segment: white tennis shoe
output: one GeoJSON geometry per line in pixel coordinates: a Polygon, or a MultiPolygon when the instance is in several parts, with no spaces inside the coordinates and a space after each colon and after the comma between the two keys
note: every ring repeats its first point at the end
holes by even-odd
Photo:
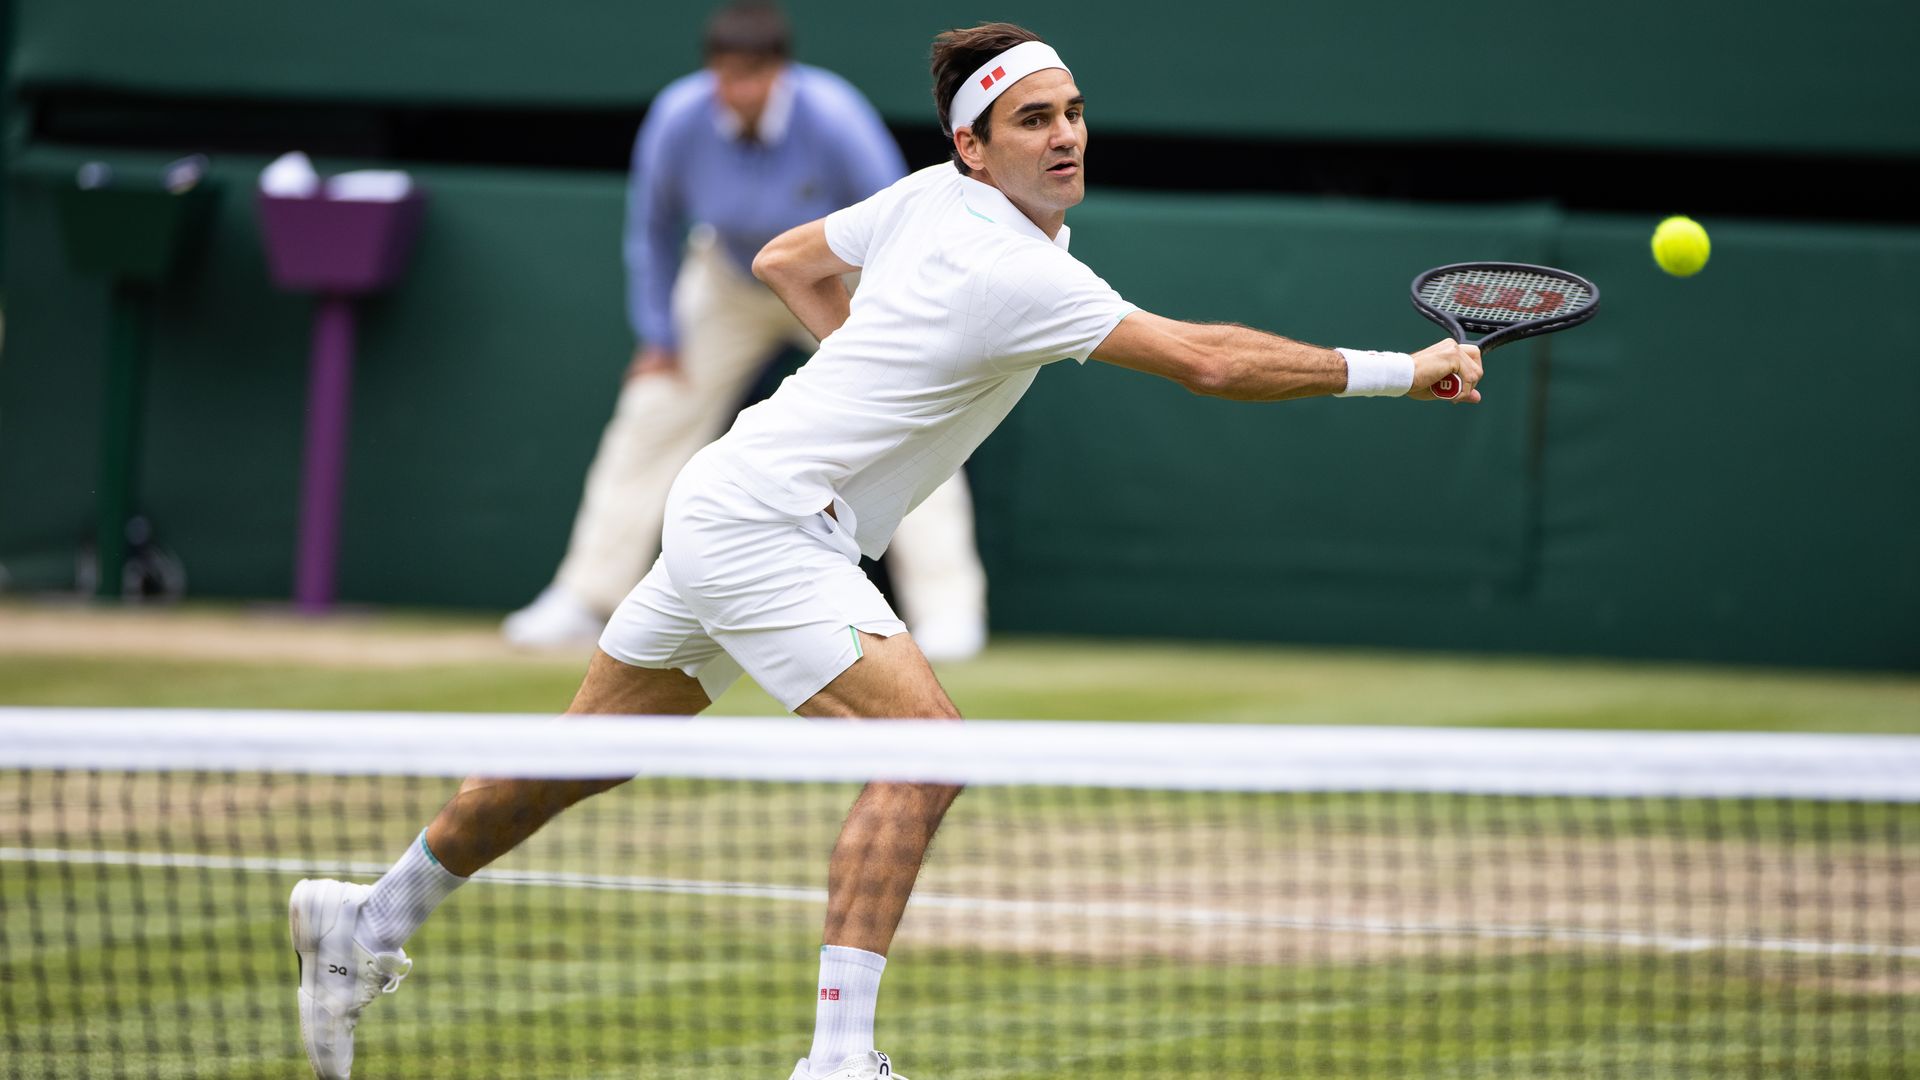
{"type": "Polygon", "coordinates": [[[553,585],[542,591],[534,601],[506,617],[502,624],[502,635],[509,644],[527,649],[545,649],[589,645],[597,641],[607,621],[605,617],[559,586],[553,585]]]}
{"type": "Polygon", "coordinates": [[[308,1059],[319,1080],[348,1080],[354,1054],[354,1032],[362,1010],[381,994],[394,992],[413,964],[402,951],[373,954],[354,941],[353,934],[361,906],[372,887],[323,879],[298,881],[290,896],[289,915],[292,943],[299,960],[299,1023],[308,1059]]]}
{"type": "Polygon", "coordinates": [[[984,650],[987,642],[987,629],[984,617],[947,616],[918,620],[909,627],[911,637],[927,660],[932,663],[964,662],[975,658],[984,650]]]}
{"type": "Polygon", "coordinates": [[[893,1071],[888,1056],[877,1051],[870,1051],[848,1057],[830,1072],[819,1074],[811,1072],[807,1059],[801,1059],[797,1064],[790,1080],[879,1080],[884,1077],[893,1080],[908,1080],[893,1071]]]}

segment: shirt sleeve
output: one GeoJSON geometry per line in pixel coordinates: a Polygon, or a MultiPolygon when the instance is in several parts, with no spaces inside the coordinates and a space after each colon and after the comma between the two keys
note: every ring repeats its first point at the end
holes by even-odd
{"type": "Polygon", "coordinates": [[[887,191],[883,189],[861,201],[833,212],[825,218],[824,227],[827,244],[836,256],[854,266],[864,266],[873,237],[885,209],[887,191]]]}
{"type": "Polygon", "coordinates": [[[672,156],[664,151],[673,125],[665,110],[656,108],[643,123],[634,144],[629,185],[624,257],[628,275],[628,311],[631,327],[640,342],[675,349],[679,339],[671,316],[671,294],[682,256],[684,205],[680,180],[667,165],[672,156]]]}
{"type": "Polygon", "coordinates": [[[1125,317],[1138,309],[1089,268],[1061,249],[1037,243],[1019,245],[1005,253],[986,275],[974,301],[980,306],[975,317],[986,323],[989,350],[1003,369],[1034,367],[1066,358],[1082,363],[1125,317]]]}

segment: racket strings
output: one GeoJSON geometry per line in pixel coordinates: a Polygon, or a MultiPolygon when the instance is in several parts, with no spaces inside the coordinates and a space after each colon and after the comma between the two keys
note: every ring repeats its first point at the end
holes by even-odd
{"type": "Polygon", "coordinates": [[[1557,276],[1511,269],[1465,269],[1436,276],[1422,285],[1417,295],[1422,302],[1435,309],[1478,324],[1509,325],[1517,322],[1559,318],[1587,306],[1592,301],[1591,291],[1581,282],[1557,276]]]}

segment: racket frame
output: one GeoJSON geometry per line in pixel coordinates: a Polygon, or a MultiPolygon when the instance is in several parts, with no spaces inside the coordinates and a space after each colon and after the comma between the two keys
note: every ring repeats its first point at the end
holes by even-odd
{"type": "MultiPolygon", "coordinates": [[[[1506,343],[1571,328],[1590,320],[1598,310],[1601,292],[1589,279],[1559,268],[1516,262],[1481,261],[1449,264],[1427,270],[1414,278],[1410,288],[1411,302],[1423,316],[1445,328],[1459,343],[1476,345],[1483,353],[1506,343]],[[1452,273],[1475,270],[1531,273],[1576,283],[1587,290],[1588,299],[1583,305],[1563,314],[1516,321],[1464,318],[1434,307],[1420,297],[1422,288],[1436,278],[1452,273]],[[1482,334],[1477,340],[1469,340],[1469,333],[1482,334]]],[[[1447,400],[1459,395],[1459,382],[1450,374],[1432,387],[1437,396],[1447,400]],[[1451,387],[1452,393],[1442,392],[1451,387]]]]}

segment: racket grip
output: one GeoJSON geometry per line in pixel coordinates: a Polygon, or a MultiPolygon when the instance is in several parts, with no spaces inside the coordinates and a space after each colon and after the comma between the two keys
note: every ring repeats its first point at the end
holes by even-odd
{"type": "Polygon", "coordinates": [[[1448,374],[1429,388],[1436,398],[1444,400],[1452,400],[1460,394],[1461,384],[1457,376],[1448,374]]]}

